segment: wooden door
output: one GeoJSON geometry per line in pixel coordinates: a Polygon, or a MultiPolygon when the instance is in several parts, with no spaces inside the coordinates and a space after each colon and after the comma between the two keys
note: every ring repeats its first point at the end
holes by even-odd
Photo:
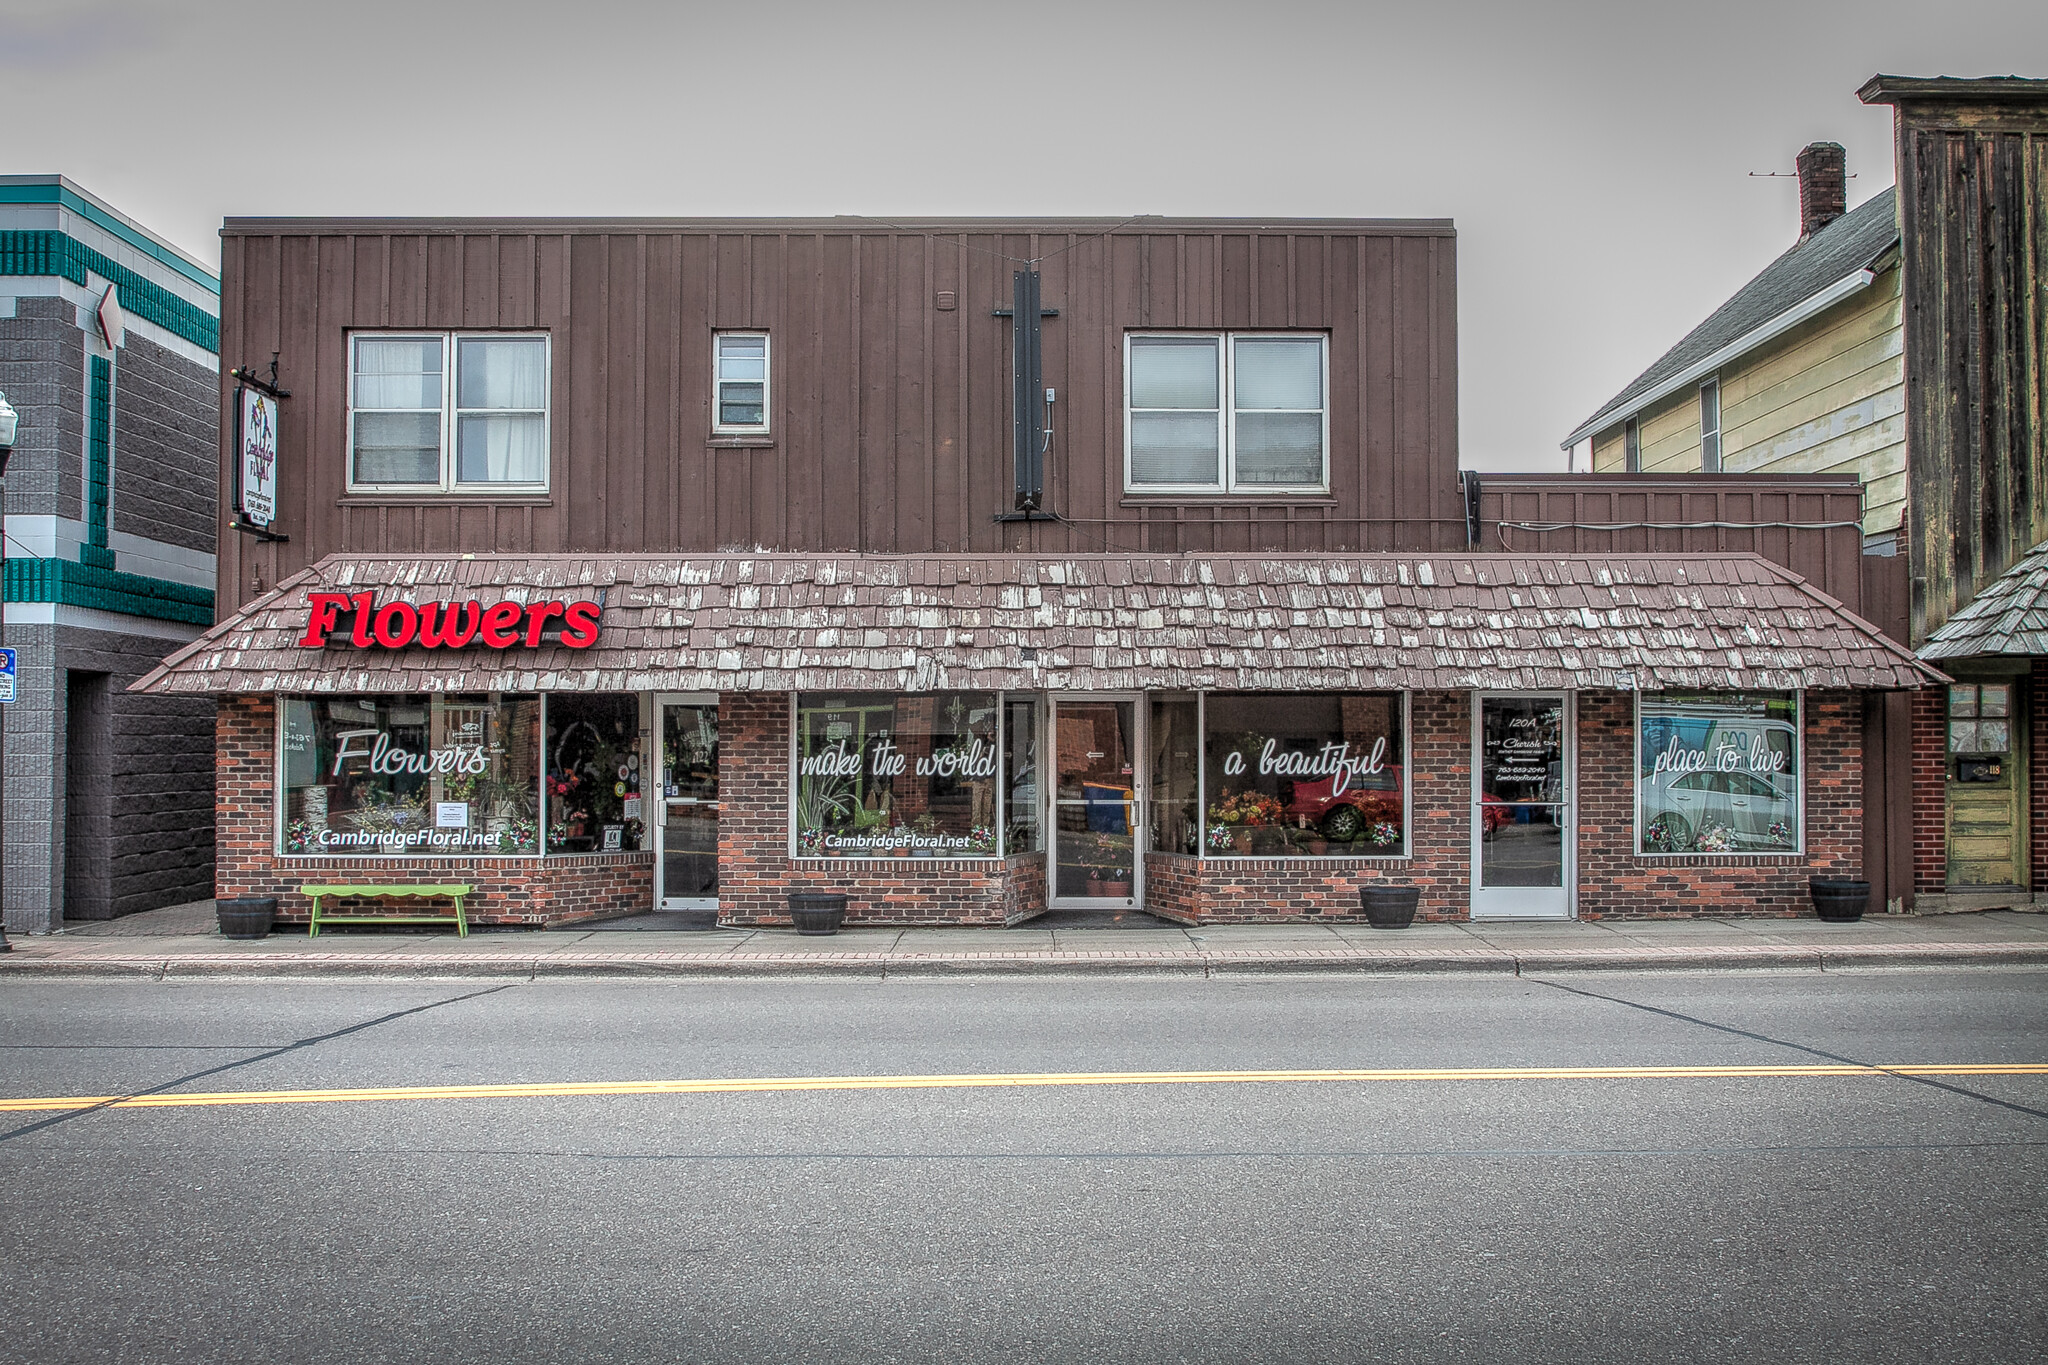
{"type": "Polygon", "coordinates": [[[2028,879],[2026,794],[2027,790],[2025,715],[2019,679],[1958,683],[1948,690],[1946,799],[1947,817],[1947,885],[1956,890],[2024,887],[2028,879]]]}

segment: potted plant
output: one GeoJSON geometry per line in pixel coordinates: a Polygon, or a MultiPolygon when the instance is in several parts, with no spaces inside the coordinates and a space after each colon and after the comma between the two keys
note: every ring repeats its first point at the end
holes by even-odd
{"type": "Polygon", "coordinates": [[[788,892],[788,902],[793,924],[798,934],[804,936],[823,936],[836,934],[842,925],[849,897],[844,893],[802,890],[788,892]]]}
{"type": "Polygon", "coordinates": [[[1822,920],[1832,922],[1852,922],[1860,919],[1867,907],[1871,885],[1868,881],[1816,877],[1809,880],[1810,895],[1816,913],[1822,920]]]}
{"type": "Polygon", "coordinates": [[[219,930],[224,938],[251,940],[265,938],[273,927],[277,901],[274,897],[219,898],[215,903],[219,930]]]}
{"type": "Polygon", "coordinates": [[[1418,907],[1420,888],[1410,885],[1369,881],[1360,888],[1361,905],[1369,926],[1382,929],[1401,929],[1411,926],[1418,907]]]}
{"type": "Polygon", "coordinates": [[[1120,867],[1113,870],[1103,881],[1101,887],[1101,894],[1111,898],[1128,898],[1132,893],[1132,873],[1129,867],[1120,867]]]}

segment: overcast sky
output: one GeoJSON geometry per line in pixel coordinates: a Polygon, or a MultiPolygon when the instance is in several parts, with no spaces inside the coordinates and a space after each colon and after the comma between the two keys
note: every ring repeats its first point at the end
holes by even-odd
{"type": "Polygon", "coordinates": [[[1853,93],[1871,74],[2048,76],[2048,5],[2038,0],[1859,2],[1306,4],[1305,0],[1049,0],[1010,6],[916,0],[496,3],[203,3],[199,0],[0,0],[0,172],[62,173],[212,265],[223,215],[1136,215],[1452,217],[1459,231],[1463,464],[1483,469],[1562,467],[1561,438],[1797,236],[1796,183],[1748,173],[1789,170],[1801,145],[1831,139],[1848,148],[1851,206],[1892,183],[1890,109],[1863,107],[1853,93]]]}

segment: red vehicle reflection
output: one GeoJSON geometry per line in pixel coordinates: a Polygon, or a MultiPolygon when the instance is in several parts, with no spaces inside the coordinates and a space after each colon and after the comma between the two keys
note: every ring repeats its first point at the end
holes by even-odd
{"type": "MultiPolygon", "coordinates": [[[[1291,793],[1285,793],[1285,809],[1289,824],[1307,823],[1321,830],[1330,841],[1348,843],[1357,839],[1372,822],[1387,821],[1400,825],[1402,817],[1403,772],[1399,765],[1389,765],[1361,783],[1353,779],[1342,793],[1332,794],[1335,778],[1293,780],[1291,793]]],[[[1491,833],[1514,820],[1515,807],[1486,792],[1481,799],[1485,833],[1491,833]]]]}

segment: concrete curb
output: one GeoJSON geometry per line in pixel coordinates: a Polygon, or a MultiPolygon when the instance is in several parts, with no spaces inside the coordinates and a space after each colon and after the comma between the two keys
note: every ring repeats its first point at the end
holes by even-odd
{"type": "Polygon", "coordinates": [[[536,956],[469,953],[259,953],[38,955],[17,952],[0,957],[0,979],[131,980],[486,979],[594,978],[635,979],[744,979],[770,977],[927,978],[1137,975],[1186,977],[1324,974],[1469,974],[1516,975],[1589,971],[1788,969],[1821,971],[1879,967],[2048,965],[2048,943],[1960,944],[1727,945],[1672,948],[1507,949],[1120,950],[962,953],[560,953],[536,956]]]}

